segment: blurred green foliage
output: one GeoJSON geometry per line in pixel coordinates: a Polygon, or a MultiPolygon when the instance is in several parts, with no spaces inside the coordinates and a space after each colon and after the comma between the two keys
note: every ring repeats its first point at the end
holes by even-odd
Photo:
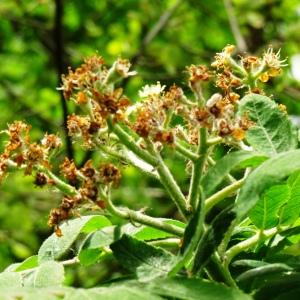
{"type": "MultiPolygon", "coordinates": [[[[126,82],[126,93],[132,101],[137,101],[137,91],[146,83],[160,81],[168,86],[174,82],[186,88],[184,69],[187,65],[199,63],[209,65],[215,53],[220,51],[226,44],[239,44],[234,30],[238,30],[250,53],[260,53],[271,44],[277,49],[281,48],[282,57],[290,58],[300,53],[300,4],[298,0],[241,0],[225,1],[213,0],[209,1],[189,0],[107,0],[103,1],[59,0],[0,0],[0,128],[4,129],[6,125],[16,119],[28,121],[33,127],[33,139],[41,137],[42,132],[58,132],[65,139],[63,127],[63,110],[60,95],[56,88],[60,85],[59,80],[61,71],[66,72],[68,66],[77,67],[85,57],[98,51],[109,65],[119,56],[130,58],[139,74],[126,82]],[[235,18],[228,18],[231,13],[235,18]]],[[[58,203],[60,196],[33,186],[33,179],[18,173],[8,178],[0,188],[0,271],[13,262],[21,260],[35,253],[42,241],[49,233],[46,222],[49,209],[58,203]]],[[[135,169],[127,168],[120,188],[115,192],[119,203],[138,209],[149,207],[149,214],[164,216],[173,216],[174,208],[159,186],[138,174],[135,169]]],[[[287,66],[283,75],[269,85],[269,93],[274,94],[286,105],[290,114],[296,115],[300,113],[300,95],[299,84],[287,66]]],[[[84,278],[87,271],[79,269],[76,276],[70,272],[68,279],[77,285],[84,278]]],[[[107,270],[103,268],[103,275],[90,269],[91,274],[97,273],[97,276],[85,281],[86,286],[93,285],[101,276],[106,277],[107,270]]],[[[182,166],[173,164],[172,168],[176,176],[183,185],[186,178],[180,178],[182,166]]],[[[74,158],[77,164],[81,164],[85,155],[80,149],[75,149],[74,158]]],[[[68,102],[68,111],[72,112],[73,108],[68,102]]],[[[170,164],[176,159],[170,156],[170,164]]],[[[1,149],[3,140],[0,134],[1,149]]],[[[66,153],[61,153],[61,159],[66,153]]]]}

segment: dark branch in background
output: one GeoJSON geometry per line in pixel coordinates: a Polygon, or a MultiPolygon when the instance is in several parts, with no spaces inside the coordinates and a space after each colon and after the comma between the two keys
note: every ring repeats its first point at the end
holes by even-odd
{"type": "MultiPolygon", "coordinates": [[[[63,26],[62,22],[63,16],[63,0],[55,0],[55,15],[53,33],[53,40],[55,45],[54,56],[56,67],[58,79],[58,85],[61,86],[61,74],[63,74],[65,70],[63,59],[64,54],[63,39],[63,26]]],[[[68,135],[67,122],[67,118],[68,114],[67,105],[62,93],[60,93],[60,98],[63,116],[63,125],[65,137],[66,145],[66,150],[69,157],[73,159],[73,150],[71,138],[68,135]]]]}
{"type": "MultiPolygon", "coordinates": [[[[177,0],[174,4],[173,6],[172,6],[162,14],[154,25],[150,29],[145,36],[141,43],[141,45],[138,51],[130,60],[131,64],[133,65],[137,64],[139,59],[143,56],[147,47],[151,42],[158,34],[167,24],[174,13],[179,6],[182,2],[182,0],[177,0]]],[[[127,85],[129,78],[126,78],[123,82],[123,88],[127,85]]]]}
{"type": "Polygon", "coordinates": [[[248,51],[248,48],[246,43],[241,33],[236,16],[235,15],[234,10],[232,4],[230,0],[223,0],[224,4],[231,30],[236,42],[237,46],[237,50],[240,52],[244,52],[248,51]]]}

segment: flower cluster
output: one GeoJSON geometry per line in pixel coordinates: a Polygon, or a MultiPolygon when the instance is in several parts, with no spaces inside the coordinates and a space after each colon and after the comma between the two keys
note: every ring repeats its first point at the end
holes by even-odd
{"type": "MultiPolygon", "coordinates": [[[[286,60],[280,60],[280,52],[275,53],[272,49],[268,49],[261,57],[251,56],[240,57],[237,61],[233,58],[234,46],[229,45],[216,55],[211,69],[202,65],[193,65],[187,68],[188,76],[188,85],[191,91],[186,93],[180,87],[173,85],[168,88],[158,82],[154,85],[147,85],[139,91],[139,102],[132,105],[120,87],[116,88],[115,83],[136,73],[130,71],[129,60],[119,59],[110,68],[106,68],[102,56],[95,55],[85,60],[83,64],[74,71],[69,69],[68,74],[62,77],[63,84],[61,88],[66,101],[73,101],[80,109],[80,114],[74,113],[68,116],[67,125],[69,135],[76,141],[87,148],[98,149],[107,155],[105,162],[95,167],[92,160],[88,160],[82,167],[78,168],[73,160],[66,157],[60,166],[60,175],[64,180],[52,173],[51,157],[61,145],[61,141],[56,135],[46,134],[40,142],[32,142],[29,133],[31,127],[20,121],[13,122],[5,132],[8,136],[8,140],[0,157],[0,180],[6,175],[10,168],[23,168],[26,175],[35,174],[34,183],[39,186],[50,185],[61,191],[63,195],[62,203],[50,212],[49,223],[60,236],[59,223],[73,216],[82,205],[90,204],[104,209],[109,206],[103,197],[110,187],[119,185],[121,175],[120,170],[108,159],[114,157],[128,164],[132,163],[136,167],[162,180],[170,175],[166,171],[161,178],[155,168],[160,161],[159,152],[166,146],[171,146],[172,150],[177,151],[191,161],[197,156],[193,151],[199,143],[199,132],[204,129],[210,137],[235,147],[241,147],[246,131],[253,125],[246,115],[240,116],[238,110],[241,96],[251,92],[263,93],[259,85],[280,74],[286,60]],[[203,90],[204,84],[208,84],[218,91],[208,96],[203,90]],[[131,151],[133,156],[127,155],[131,151]]],[[[179,197],[179,208],[184,212],[185,196],[177,192],[172,197],[179,197]]],[[[165,185],[172,184],[173,178],[165,185]]]]}
{"type": "MultiPolygon", "coordinates": [[[[7,171],[10,166],[15,166],[21,167],[25,170],[25,174],[31,174],[34,168],[38,170],[41,166],[45,168],[51,169],[51,165],[49,161],[49,156],[51,152],[61,146],[61,141],[59,137],[53,134],[46,134],[39,143],[31,141],[29,133],[30,129],[30,126],[21,121],[15,121],[14,123],[10,124],[5,132],[8,136],[8,140],[6,144],[3,152],[0,156],[0,180],[6,175],[7,171]]],[[[41,179],[36,179],[37,184],[41,182],[41,179]]]]}
{"type": "Polygon", "coordinates": [[[83,64],[74,71],[70,68],[67,76],[62,76],[63,86],[60,88],[63,92],[65,99],[74,101],[86,114],[82,116],[73,114],[69,116],[67,124],[70,136],[77,138],[82,138],[84,146],[88,147],[92,147],[94,137],[98,135],[102,128],[106,128],[106,119],[112,115],[115,121],[123,120],[125,112],[130,103],[129,99],[123,95],[122,88],[114,89],[114,83],[120,79],[134,75],[136,72],[129,72],[130,64],[128,60],[122,59],[117,60],[109,70],[105,67],[103,57],[95,55],[85,60],[83,64]]]}
{"type": "Polygon", "coordinates": [[[111,163],[101,164],[98,168],[94,168],[91,160],[87,161],[82,168],[78,169],[73,161],[66,158],[60,166],[61,173],[69,184],[76,188],[73,193],[73,195],[68,195],[64,196],[62,201],[58,208],[55,208],[51,210],[48,222],[49,226],[54,227],[56,233],[59,237],[61,233],[59,226],[60,222],[68,219],[72,216],[77,213],[76,209],[80,207],[83,203],[90,203],[95,204],[101,208],[105,208],[101,199],[99,191],[102,185],[118,185],[121,178],[121,174],[118,168],[111,163]]]}

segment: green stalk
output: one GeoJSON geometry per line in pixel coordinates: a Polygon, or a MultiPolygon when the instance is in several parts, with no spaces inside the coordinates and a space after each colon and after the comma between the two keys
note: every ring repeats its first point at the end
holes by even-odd
{"type": "Polygon", "coordinates": [[[225,254],[224,261],[227,268],[229,264],[234,257],[240,253],[247,250],[255,245],[262,240],[264,240],[272,237],[278,233],[279,229],[275,227],[270,229],[258,232],[250,238],[247,239],[235,245],[228,250],[225,254]]]}
{"type": "Polygon", "coordinates": [[[192,161],[196,161],[198,159],[198,155],[192,152],[188,149],[179,143],[175,143],[175,148],[177,152],[181,154],[185,157],[192,161]]]}
{"type": "Polygon", "coordinates": [[[71,196],[75,196],[77,193],[76,189],[72,186],[66,183],[60,179],[55,175],[48,169],[44,167],[40,166],[38,166],[37,169],[39,171],[45,173],[48,177],[54,181],[55,185],[60,191],[66,195],[71,196]]]}
{"type": "Polygon", "coordinates": [[[197,151],[198,158],[194,161],[192,174],[191,179],[190,187],[189,191],[188,202],[191,206],[194,212],[195,211],[196,211],[198,205],[199,197],[199,190],[200,182],[203,170],[207,155],[207,151],[208,149],[206,141],[207,141],[207,129],[205,128],[200,128],[199,133],[199,143],[197,151]]]}
{"type": "Polygon", "coordinates": [[[181,213],[184,218],[185,216],[185,218],[190,214],[190,210],[187,203],[186,199],[169,169],[164,162],[161,156],[155,149],[152,143],[149,139],[145,139],[148,148],[152,155],[156,157],[157,164],[156,168],[160,178],[161,183],[162,183],[166,190],[169,194],[181,213]]]}
{"type": "Polygon", "coordinates": [[[111,118],[107,118],[107,123],[111,131],[113,131],[117,136],[122,144],[124,145],[131,151],[146,162],[154,166],[157,164],[157,160],[151,155],[147,152],[142,149],[137,145],[135,140],[125,131],[123,129],[119,124],[113,124],[111,118]]]}
{"type": "Polygon", "coordinates": [[[238,190],[243,184],[245,180],[246,179],[241,179],[224,188],[205,200],[205,211],[206,213],[210,211],[214,206],[224,199],[229,195],[238,190]]]}
{"type": "Polygon", "coordinates": [[[209,262],[206,266],[205,268],[208,273],[213,280],[219,282],[223,282],[229,286],[237,287],[237,286],[235,282],[227,268],[224,267],[221,262],[219,255],[215,252],[211,257],[210,261],[209,262]]]}
{"type": "Polygon", "coordinates": [[[183,236],[184,230],[184,229],[174,225],[166,223],[162,221],[152,217],[145,215],[145,214],[128,209],[121,209],[116,207],[112,202],[109,195],[108,196],[104,195],[102,195],[105,200],[106,198],[107,208],[106,206],[107,209],[111,214],[121,218],[140,223],[140,224],[147,225],[154,228],[173,234],[180,237],[183,236]]]}

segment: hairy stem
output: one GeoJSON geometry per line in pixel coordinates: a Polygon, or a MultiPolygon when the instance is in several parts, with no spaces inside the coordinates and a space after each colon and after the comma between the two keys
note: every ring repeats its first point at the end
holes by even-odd
{"type": "Polygon", "coordinates": [[[45,173],[48,177],[54,181],[55,187],[59,189],[60,191],[66,195],[71,196],[75,196],[77,193],[76,189],[72,186],[63,181],[55,175],[48,169],[44,167],[40,166],[38,166],[37,169],[39,171],[45,173]]]}
{"type": "Polygon", "coordinates": [[[142,149],[137,145],[135,140],[118,124],[113,124],[113,122],[110,117],[109,119],[108,117],[107,122],[109,127],[117,136],[122,144],[126,146],[126,147],[146,162],[154,166],[157,164],[157,160],[151,155],[149,153],[142,149]]]}
{"type": "Polygon", "coordinates": [[[225,266],[228,266],[232,259],[237,255],[242,252],[247,250],[255,245],[262,240],[264,240],[272,237],[279,232],[278,228],[275,227],[270,229],[258,232],[250,238],[247,239],[235,245],[228,250],[225,254],[224,260],[225,264],[225,266]]]}
{"type": "Polygon", "coordinates": [[[184,229],[174,225],[166,223],[156,218],[151,217],[144,214],[143,213],[134,211],[126,208],[126,209],[117,208],[111,201],[109,193],[107,194],[109,195],[102,195],[105,200],[106,200],[107,206],[107,210],[112,214],[118,217],[136,222],[145,225],[173,234],[177,236],[182,236],[184,232],[184,229]]]}
{"type": "Polygon", "coordinates": [[[181,154],[188,159],[192,161],[196,161],[198,159],[198,155],[194,153],[187,148],[182,145],[179,143],[175,143],[175,148],[177,152],[181,154]]]}
{"type": "Polygon", "coordinates": [[[155,155],[156,161],[157,159],[157,164],[156,168],[160,178],[161,183],[162,183],[166,190],[169,194],[181,213],[183,217],[187,217],[190,213],[190,209],[188,206],[186,199],[176,181],[171,173],[169,169],[164,162],[160,154],[157,152],[152,143],[149,139],[145,139],[146,143],[149,150],[154,157],[155,155]]]}
{"type": "Polygon", "coordinates": [[[193,168],[190,185],[188,200],[188,202],[191,206],[194,212],[195,211],[196,211],[198,204],[199,198],[199,187],[204,165],[206,160],[208,147],[206,143],[207,139],[207,129],[205,128],[200,128],[199,133],[199,139],[197,153],[199,157],[194,161],[193,168]]]}
{"type": "Polygon", "coordinates": [[[214,206],[224,199],[229,195],[238,190],[243,184],[245,180],[243,179],[241,179],[224,188],[205,200],[205,211],[206,213],[210,211],[214,206]]]}

